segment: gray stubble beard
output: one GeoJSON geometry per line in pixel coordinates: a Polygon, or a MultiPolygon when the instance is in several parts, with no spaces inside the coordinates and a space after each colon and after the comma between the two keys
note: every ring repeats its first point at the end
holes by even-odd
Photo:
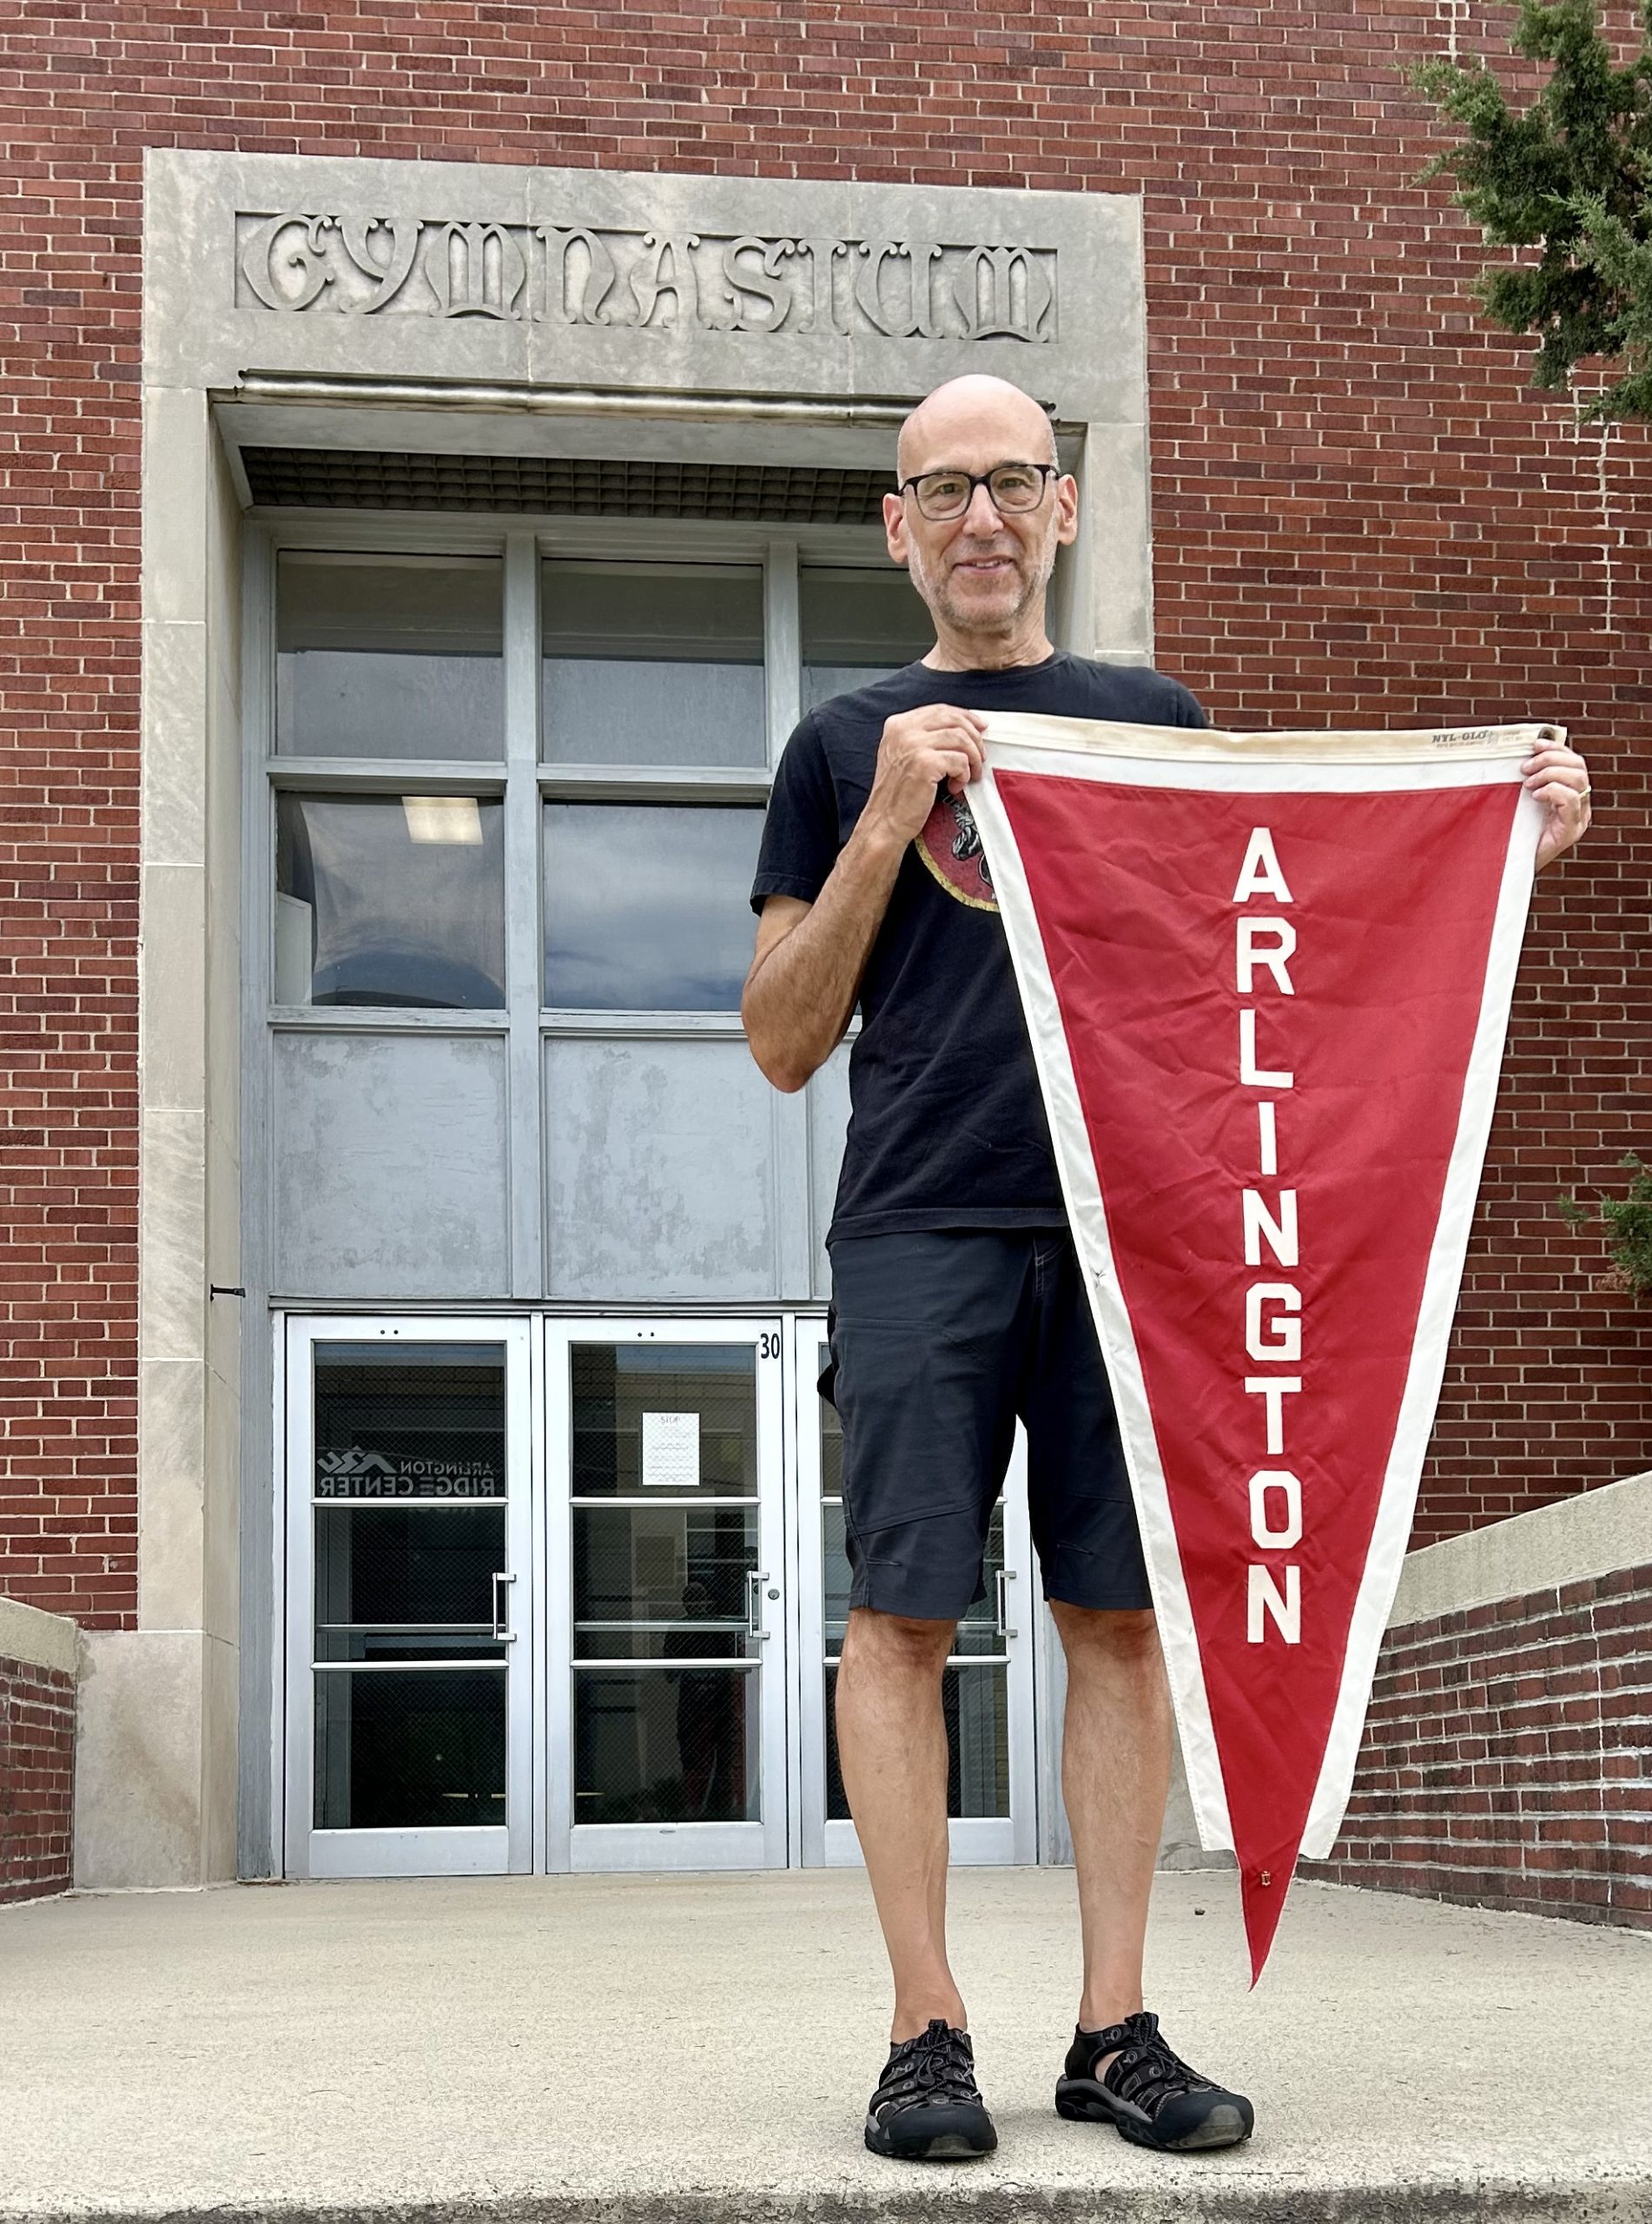
{"type": "Polygon", "coordinates": [[[1011,632],[1033,605],[1045,596],[1052,575],[1058,546],[1053,529],[1047,533],[1034,571],[1028,579],[1026,590],[1008,613],[986,626],[974,614],[959,611],[952,603],[942,583],[935,580],[922,560],[915,541],[909,541],[908,564],[915,586],[926,606],[961,632],[988,632],[995,634],[1011,632]]]}

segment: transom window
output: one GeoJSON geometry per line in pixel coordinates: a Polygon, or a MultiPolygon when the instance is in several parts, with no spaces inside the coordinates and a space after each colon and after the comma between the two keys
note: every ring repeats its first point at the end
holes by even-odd
{"type": "Polygon", "coordinates": [[[547,761],[574,764],[763,766],[767,763],[763,573],[760,566],[682,566],[550,560],[542,565],[541,617],[544,754],[547,761]]]}
{"type": "Polygon", "coordinates": [[[905,574],[886,565],[882,569],[803,566],[799,578],[803,677],[802,707],[809,711],[834,695],[868,685],[923,655],[934,642],[927,612],[905,574]]]}
{"type": "Polygon", "coordinates": [[[749,560],[540,555],[532,599],[506,589],[507,559],[498,553],[283,548],[275,562],[272,985],[276,1008],[504,1013],[522,985],[512,970],[539,964],[538,1003],[545,1015],[734,1015],[751,950],[750,886],[771,768],[798,714],[922,656],[934,637],[906,574],[888,564],[813,562],[791,542],[758,546],[749,560]],[[513,923],[531,899],[538,930],[519,933],[513,923]],[[538,839],[526,838],[522,811],[538,813],[538,839]]]}
{"type": "Polygon", "coordinates": [[[275,747],[281,752],[311,756],[496,760],[504,754],[502,564],[497,557],[392,556],[288,551],[278,558],[275,747]]]}

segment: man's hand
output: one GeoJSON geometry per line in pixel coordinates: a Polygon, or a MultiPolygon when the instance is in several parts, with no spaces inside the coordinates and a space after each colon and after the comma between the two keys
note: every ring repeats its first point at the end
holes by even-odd
{"type": "Polygon", "coordinates": [[[815,904],[771,896],[764,904],[741,1008],[748,1040],[761,1070],[783,1091],[800,1089],[842,1039],[850,1018],[862,972],[908,849],[929,817],[942,783],[956,796],[981,772],[984,718],[968,710],[932,705],[894,716],[884,724],[869,798],[815,904]]]}
{"type": "Polygon", "coordinates": [[[880,742],[873,784],[861,822],[897,838],[902,850],[917,837],[935,807],[938,785],[945,780],[952,795],[959,795],[982,771],[981,743],[986,719],[973,711],[945,705],[928,705],[892,717],[886,722],[880,742]]]}
{"type": "Polygon", "coordinates": [[[1545,741],[1523,765],[1523,786],[1543,806],[1544,815],[1535,867],[1539,871],[1576,843],[1590,824],[1589,769],[1581,755],[1559,741],[1545,741]]]}

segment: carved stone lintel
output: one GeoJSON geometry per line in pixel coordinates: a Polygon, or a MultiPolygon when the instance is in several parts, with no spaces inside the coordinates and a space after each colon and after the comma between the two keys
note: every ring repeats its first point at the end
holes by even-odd
{"type": "Polygon", "coordinates": [[[272,313],[427,317],[633,329],[660,341],[698,331],[848,340],[862,334],[900,341],[1016,341],[1037,347],[1055,339],[1058,261],[1054,248],[690,231],[429,219],[412,216],[259,213],[237,217],[236,292],[239,304],[272,313]]]}

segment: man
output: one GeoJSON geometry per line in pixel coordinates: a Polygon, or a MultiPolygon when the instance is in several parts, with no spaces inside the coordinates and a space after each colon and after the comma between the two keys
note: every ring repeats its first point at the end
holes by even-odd
{"type": "MultiPolygon", "coordinates": [[[[1026,1426],[1031,1521],[1044,1586],[1068,1663],[1062,1787],[1075,1855],[1084,1962],[1077,2029],[1055,2091],[1058,2111],[1160,2149],[1226,2148],[1251,2133],[1251,2102],[1194,2072],[1171,2050],[1141,1998],[1144,1931],[1170,1772],[1170,1711],[1146,1577],[1104,1369],[1067,1224],[1025,1023],[966,793],[981,770],[983,714],[995,710],[1196,726],[1209,723],[1186,689],[1152,670],[1103,665],[1053,648],[1045,629],[1046,593],[1057,550],[1077,538],[1077,486],[1059,467],[1045,411],[1007,381],[971,375],[938,387],[906,420],[884,515],[890,557],[909,568],[937,637],[922,662],[816,709],[792,735],[776,776],[751,899],[760,921],[742,1009],[754,1056],[776,1087],[798,1090],[843,1038],[857,1000],[863,1017],[850,1069],[852,1114],[829,1242],[835,1279],[827,1389],[843,1419],[845,1529],[854,1580],[836,1697],[842,1771],[894,1974],[891,2053],[868,2111],[866,2145],[909,2160],[980,2155],[995,2148],[945,1945],[947,1742],[940,1688],[957,1619],[983,1592],[983,1547],[1020,1416],[1026,1426]]],[[[1540,864],[1575,841],[1587,823],[1587,772],[1573,751],[1551,746],[1523,768],[1547,811],[1540,864]]]]}

